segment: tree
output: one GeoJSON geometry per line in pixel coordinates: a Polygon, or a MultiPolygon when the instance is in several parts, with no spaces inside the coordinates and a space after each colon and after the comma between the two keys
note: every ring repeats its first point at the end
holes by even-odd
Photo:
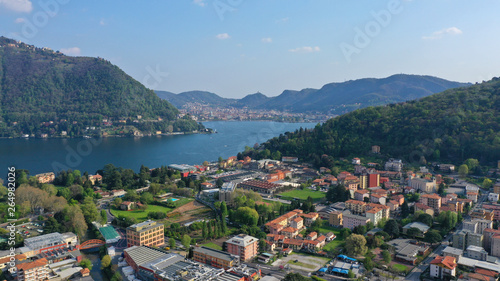
{"type": "Polygon", "coordinates": [[[117,271],[116,271],[111,278],[111,281],[122,281],[122,275],[117,271]]]}
{"type": "Polygon", "coordinates": [[[182,245],[184,246],[187,251],[190,248],[191,240],[190,236],[186,234],[184,234],[181,240],[182,245]]]}
{"type": "Polygon", "coordinates": [[[104,210],[101,210],[101,224],[106,224],[107,220],[107,214],[106,210],[102,209],[104,210]]]}
{"type": "Polygon", "coordinates": [[[476,169],[479,165],[479,161],[476,159],[471,158],[467,159],[464,163],[468,167],[468,171],[475,171],[476,169]]]}
{"type": "Polygon", "coordinates": [[[113,200],[113,205],[116,207],[114,208],[120,209],[120,205],[122,204],[123,200],[120,198],[118,197],[113,200]]]}
{"type": "Polygon", "coordinates": [[[384,231],[386,232],[394,238],[394,237],[398,237],[400,232],[399,231],[399,224],[393,219],[389,219],[391,220],[388,220],[384,227],[384,231]]]}
{"type": "Polygon", "coordinates": [[[223,221],[224,219],[225,221],[225,217],[227,216],[227,207],[226,202],[223,201],[221,204],[220,208],[223,221]]]}
{"type": "Polygon", "coordinates": [[[352,232],[351,231],[349,228],[342,228],[340,231],[340,237],[341,239],[345,239],[349,236],[350,236],[352,232]]]}
{"type": "Polygon", "coordinates": [[[85,197],[84,201],[83,202],[80,206],[82,212],[85,219],[87,223],[91,223],[95,221],[98,221],[99,216],[99,212],[92,198],[90,197],[85,197]]]}
{"type": "Polygon", "coordinates": [[[426,233],[425,233],[424,237],[424,241],[425,241],[432,244],[437,243],[441,241],[442,241],[442,237],[440,233],[436,230],[431,230],[426,233]]]}
{"type": "Polygon", "coordinates": [[[419,229],[415,227],[410,227],[412,228],[408,229],[406,234],[410,237],[413,238],[417,238],[415,237],[421,236],[422,233],[421,233],[420,229],[419,229]]]}
{"type": "Polygon", "coordinates": [[[221,188],[224,182],[223,181],[221,178],[219,178],[216,180],[216,184],[217,188],[221,188]]]}
{"type": "Polygon", "coordinates": [[[169,243],[170,249],[174,249],[176,245],[176,243],[175,239],[171,237],[169,240],[169,243]]]}
{"type": "Polygon", "coordinates": [[[87,269],[92,270],[92,266],[93,266],[91,261],[88,259],[83,259],[80,263],[79,265],[83,268],[89,268],[87,269]]]}
{"type": "Polygon", "coordinates": [[[284,281],[309,281],[309,278],[303,276],[298,273],[288,273],[283,280],[284,281]]]}
{"type": "Polygon", "coordinates": [[[486,178],[483,181],[482,186],[484,189],[488,189],[492,187],[491,186],[493,185],[493,183],[490,179],[486,178]]]}
{"type": "Polygon", "coordinates": [[[429,227],[432,226],[433,222],[433,217],[431,215],[424,213],[422,213],[417,216],[416,221],[419,222],[423,223],[429,226],[429,227]]]}
{"type": "Polygon", "coordinates": [[[259,216],[256,210],[249,207],[239,207],[236,211],[234,215],[234,219],[239,223],[245,225],[251,226],[255,226],[257,225],[259,216]]]}
{"type": "Polygon", "coordinates": [[[407,217],[410,213],[410,211],[407,201],[405,200],[402,205],[401,208],[401,213],[403,218],[407,217]]]}
{"type": "Polygon", "coordinates": [[[346,250],[349,255],[353,255],[355,256],[364,254],[367,250],[366,241],[365,237],[362,235],[355,234],[351,234],[345,241],[345,248],[346,250]]]}
{"type": "Polygon", "coordinates": [[[461,177],[465,177],[469,172],[469,169],[467,165],[463,164],[460,166],[459,167],[458,172],[461,177]]]}
{"type": "Polygon", "coordinates": [[[367,271],[371,271],[374,267],[374,264],[371,258],[368,257],[367,256],[363,262],[364,265],[367,271]]]}
{"type": "Polygon", "coordinates": [[[103,269],[108,268],[111,264],[111,259],[109,255],[105,255],[101,260],[101,269],[103,269]]]}
{"type": "Polygon", "coordinates": [[[382,256],[385,263],[388,264],[392,261],[392,259],[391,255],[387,250],[383,250],[382,252],[382,256]]]}
{"type": "Polygon", "coordinates": [[[355,278],[355,275],[352,270],[349,269],[348,274],[348,278],[352,279],[355,278]]]}
{"type": "Polygon", "coordinates": [[[364,225],[360,225],[356,226],[353,230],[353,234],[354,233],[362,235],[366,234],[367,230],[366,226],[364,225]]]}
{"type": "Polygon", "coordinates": [[[152,194],[148,192],[143,192],[140,197],[140,201],[143,203],[147,204],[151,204],[154,200],[153,194],[152,194]]]}

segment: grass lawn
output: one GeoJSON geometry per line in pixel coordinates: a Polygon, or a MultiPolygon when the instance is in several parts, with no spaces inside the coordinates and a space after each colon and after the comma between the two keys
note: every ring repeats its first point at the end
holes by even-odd
{"type": "Polygon", "coordinates": [[[222,250],[222,247],[212,242],[207,243],[202,245],[203,246],[217,250],[222,250]]]}
{"type": "Polygon", "coordinates": [[[393,263],[393,267],[402,272],[407,272],[405,271],[409,269],[408,268],[407,266],[395,263],[394,265],[393,263]]]}
{"type": "Polygon", "coordinates": [[[340,229],[329,226],[322,226],[320,229],[320,233],[325,234],[329,232],[330,232],[334,233],[337,238],[325,245],[326,246],[322,249],[326,251],[327,251],[331,250],[340,246],[344,243],[344,239],[340,239],[340,229]]]}
{"type": "Polygon", "coordinates": [[[141,222],[147,220],[147,216],[148,212],[157,212],[159,211],[167,213],[171,211],[172,211],[172,209],[166,207],[154,205],[148,205],[147,209],[145,211],[137,210],[126,211],[122,210],[111,209],[111,213],[115,216],[119,216],[130,217],[134,218],[139,222],[141,222]]]}
{"type": "Polygon", "coordinates": [[[310,196],[314,201],[318,201],[326,196],[326,193],[318,191],[314,191],[309,189],[299,190],[301,189],[297,189],[278,194],[283,197],[290,198],[298,198],[302,200],[306,200],[310,196]]]}

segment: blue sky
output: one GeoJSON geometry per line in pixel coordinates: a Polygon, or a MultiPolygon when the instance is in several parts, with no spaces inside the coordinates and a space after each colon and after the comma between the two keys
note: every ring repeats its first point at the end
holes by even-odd
{"type": "Polygon", "coordinates": [[[22,0],[0,0],[0,35],[13,38],[41,47],[48,47],[71,55],[104,57],[150,88],[178,93],[190,90],[208,90],[225,97],[241,97],[259,91],[268,96],[278,95],[285,89],[318,88],[327,83],[369,77],[384,77],[399,73],[430,75],[461,82],[476,82],[500,75],[500,53],[498,49],[500,38],[500,1],[432,0],[389,0],[379,1],[367,0],[351,1],[329,0],[170,0],[130,1],[22,0]]]}

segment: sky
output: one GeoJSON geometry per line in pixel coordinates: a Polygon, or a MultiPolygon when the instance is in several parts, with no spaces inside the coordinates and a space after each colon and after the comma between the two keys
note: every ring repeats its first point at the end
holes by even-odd
{"type": "Polygon", "coordinates": [[[434,76],[460,82],[479,82],[500,75],[500,35],[500,1],[432,0],[363,0],[351,1],[329,0],[156,0],[143,1],[135,0],[80,1],[74,0],[0,0],[0,35],[40,47],[47,47],[72,56],[88,56],[106,58],[150,89],[170,91],[176,93],[193,90],[211,91],[223,97],[240,98],[258,91],[270,97],[278,95],[285,89],[319,88],[325,84],[369,77],[380,78],[402,73],[434,76]]]}

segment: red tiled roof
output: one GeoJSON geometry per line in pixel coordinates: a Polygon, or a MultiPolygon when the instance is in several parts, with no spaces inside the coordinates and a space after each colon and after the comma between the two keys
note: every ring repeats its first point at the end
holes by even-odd
{"type": "Polygon", "coordinates": [[[441,265],[441,264],[447,268],[452,270],[453,269],[457,266],[456,261],[457,260],[453,257],[449,256],[441,257],[443,256],[436,256],[436,257],[432,262],[431,260],[431,264],[441,265]]]}
{"type": "Polygon", "coordinates": [[[24,263],[16,265],[18,271],[23,270],[25,271],[31,269],[44,266],[48,264],[48,262],[46,258],[41,258],[43,259],[39,259],[32,262],[24,263]]]}

